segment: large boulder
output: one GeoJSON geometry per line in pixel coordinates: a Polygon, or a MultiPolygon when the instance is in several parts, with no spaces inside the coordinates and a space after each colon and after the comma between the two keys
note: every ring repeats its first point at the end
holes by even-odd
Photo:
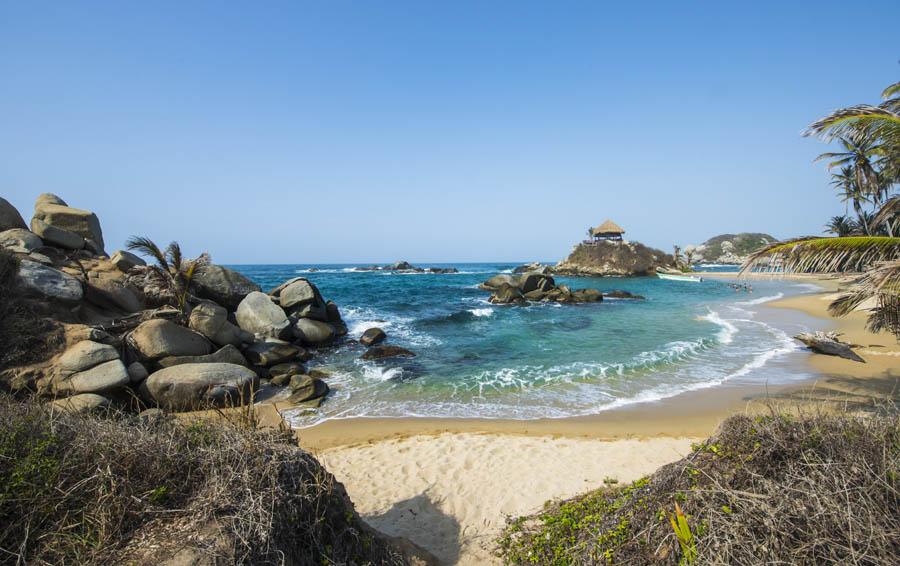
{"type": "Polygon", "coordinates": [[[294,336],[306,345],[317,346],[330,342],[335,336],[335,330],[330,324],[314,320],[301,318],[294,323],[293,328],[294,336]]]}
{"type": "Polygon", "coordinates": [[[97,393],[116,390],[130,384],[130,378],[126,369],[121,360],[117,358],[110,361],[104,362],[89,369],[77,372],[67,376],[59,376],[53,383],[53,389],[57,394],[66,395],[85,393],[97,393]]]}
{"type": "Polygon", "coordinates": [[[51,267],[29,260],[25,260],[20,263],[17,279],[19,286],[28,293],[34,294],[46,299],[73,304],[78,302],[85,296],[81,281],[74,277],[51,267]]]}
{"type": "Polygon", "coordinates": [[[539,290],[543,292],[547,292],[555,287],[555,281],[551,276],[533,272],[529,272],[520,276],[518,280],[518,286],[523,293],[528,293],[532,291],[539,290]]]}
{"type": "Polygon", "coordinates": [[[16,208],[4,198],[0,197],[0,231],[4,231],[12,229],[25,229],[27,227],[23,218],[16,208]]]}
{"type": "Polygon", "coordinates": [[[45,198],[38,200],[35,206],[33,220],[38,220],[50,226],[77,234],[83,238],[91,240],[103,251],[104,241],[99,220],[93,212],[72,207],[62,204],[55,204],[63,201],[54,195],[49,195],[45,198]]]}
{"type": "Polygon", "coordinates": [[[210,301],[203,301],[192,309],[189,320],[189,327],[202,334],[216,344],[222,346],[229,344],[236,346],[253,340],[253,335],[241,329],[228,320],[228,313],[226,309],[210,301]]]}
{"type": "Polygon", "coordinates": [[[170,411],[181,411],[240,404],[250,402],[258,381],[256,373],[249,369],[240,365],[227,363],[196,363],[178,365],[160,370],[150,375],[142,384],[142,388],[162,409],[170,411]]]}
{"type": "Polygon", "coordinates": [[[110,400],[100,395],[92,393],[84,393],[69,397],[52,401],[48,404],[52,407],[66,412],[75,413],[84,413],[107,408],[110,404],[110,400]]]}
{"type": "Polygon", "coordinates": [[[119,353],[113,346],[89,340],[82,340],[70,347],[61,355],[56,364],[56,368],[61,372],[67,374],[79,372],[113,360],[119,359],[119,353]]]}
{"type": "Polygon", "coordinates": [[[269,296],[259,291],[252,291],[239,304],[235,314],[239,327],[245,331],[255,335],[280,338],[290,334],[290,322],[282,308],[275,304],[269,296]]]}
{"type": "Polygon", "coordinates": [[[170,356],[200,356],[208,354],[213,350],[209,341],[202,335],[168,320],[154,319],[142,323],[131,333],[129,340],[134,349],[146,360],[156,360],[170,356]]]}
{"type": "Polygon", "coordinates": [[[227,345],[210,354],[197,356],[171,356],[160,359],[157,363],[161,367],[170,367],[183,364],[192,363],[229,363],[244,366],[248,366],[247,360],[235,346],[231,345],[227,345]]]}
{"type": "Polygon", "coordinates": [[[328,321],[328,312],[326,304],[316,286],[304,278],[298,278],[293,280],[287,285],[281,288],[278,296],[281,307],[287,312],[301,318],[308,318],[324,322],[328,321]]]}
{"type": "Polygon", "coordinates": [[[396,357],[413,357],[417,356],[414,352],[398,346],[384,345],[378,345],[370,348],[361,356],[361,359],[366,360],[375,360],[396,357]]]}
{"type": "Polygon", "coordinates": [[[260,292],[260,287],[246,277],[235,271],[221,266],[213,265],[208,265],[199,270],[194,276],[192,282],[192,288],[198,297],[209,299],[232,310],[236,309],[243,299],[251,292],[260,292]]]}
{"type": "Polygon", "coordinates": [[[243,351],[249,361],[254,364],[260,366],[269,366],[295,359],[300,352],[300,348],[283,341],[269,340],[253,344],[243,351]]]}
{"type": "Polygon", "coordinates": [[[134,292],[121,282],[116,280],[95,278],[90,280],[85,289],[85,298],[95,305],[104,309],[129,313],[134,313],[143,310],[143,304],[134,292]]]}
{"type": "Polygon", "coordinates": [[[365,330],[359,340],[361,344],[368,347],[376,345],[384,341],[387,337],[385,332],[380,328],[375,327],[365,330]]]}
{"type": "Polygon", "coordinates": [[[301,403],[315,399],[321,398],[328,394],[329,390],[328,386],[323,380],[306,375],[297,375],[292,378],[289,385],[291,389],[292,393],[288,400],[289,403],[301,403]]]}
{"type": "Polygon", "coordinates": [[[27,229],[19,228],[13,228],[0,232],[0,247],[5,248],[22,253],[30,253],[44,245],[40,237],[27,229]]]}
{"type": "Polygon", "coordinates": [[[488,301],[494,304],[520,304],[525,302],[525,299],[522,293],[518,287],[508,284],[503,284],[495,289],[488,301]]]}
{"type": "Polygon", "coordinates": [[[111,256],[110,261],[120,272],[127,273],[132,268],[139,265],[142,266],[146,265],[145,261],[137,255],[127,251],[121,250],[117,250],[111,256]]]}
{"type": "Polygon", "coordinates": [[[518,287],[519,280],[517,276],[506,274],[499,274],[490,278],[479,286],[483,289],[490,290],[496,289],[504,285],[509,285],[514,287],[518,287]]]}
{"type": "Polygon", "coordinates": [[[85,244],[85,239],[77,233],[51,225],[42,220],[37,218],[33,218],[30,225],[32,231],[40,237],[43,241],[49,245],[61,248],[73,250],[79,250],[84,248],[85,244]]]}

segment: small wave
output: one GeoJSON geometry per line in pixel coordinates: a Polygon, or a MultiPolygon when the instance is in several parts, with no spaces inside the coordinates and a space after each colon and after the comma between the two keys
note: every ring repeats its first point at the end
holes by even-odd
{"type": "Polygon", "coordinates": [[[372,364],[366,364],[362,366],[362,370],[364,378],[370,380],[383,382],[393,380],[399,380],[403,375],[404,371],[402,367],[385,368],[372,364]]]}
{"type": "Polygon", "coordinates": [[[476,317],[487,317],[492,316],[494,312],[494,308],[477,308],[475,309],[469,309],[468,313],[469,312],[476,317]]]}
{"type": "Polygon", "coordinates": [[[751,300],[739,302],[735,303],[738,305],[751,306],[758,305],[773,301],[778,300],[784,297],[784,294],[779,292],[776,295],[759,297],[759,298],[751,300]]]}
{"type": "Polygon", "coordinates": [[[729,321],[721,318],[718,312],[710,310],[708,314],[698,318],[701,320],[705,320],[714,324],[718,325],[721,329],[717,335],[717,339],[720,344],[730,344],[733,340],[734,336],[738,333],[738,328],[729,321]]]}
{"type": "Polygon", "coordinates": [[[825,289],[818,285],[810,283],[797,283],[791,286],[802,289],[812,292],[817,292],[822,291],[825,289]]]}
{"type": "Polygon", "coordinates": [[[348,333],[350,337],[358,339],[367,329],[374,327],[379,327],[386,331],[389,329],[389,336],[398,338],[414,346],[424,347],[438,345],[443,341],[431,335],[418,332],[412,328],[416,319],[393,315],[383,316],[378,312],[370,308],[349,306],[340,308],[344,319],[348,327],[348,333]]]}

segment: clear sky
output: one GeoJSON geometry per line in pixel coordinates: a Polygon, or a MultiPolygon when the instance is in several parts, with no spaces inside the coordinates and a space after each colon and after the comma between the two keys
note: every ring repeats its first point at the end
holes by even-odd
{"type": "Polygon", "coordinates": [[[669,250],[672,244],[697,243],[722,232],[763,231],[781,237],[818,233],[829,216],[842,212],[822,165],[810,163],[826,146],[798,135],[807,124],[838,106],[877,101],[881,89],[900,78],[900,2],[441,2],[78,2],[0,1],[0,192],[29,218],[35,196],[47,190],[99,215],[110,252],[135,233],[164,243],[177,238],[192,255],[205,250],[219,263],[372,262],[405,259],[415,262],[561,259],[590,226],[611,217],[627,230],[627,237],[669,250]]]}

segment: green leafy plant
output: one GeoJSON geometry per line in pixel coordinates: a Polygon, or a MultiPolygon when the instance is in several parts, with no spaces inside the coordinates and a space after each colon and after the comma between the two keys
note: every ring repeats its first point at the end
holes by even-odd
{"type": "Polygon", "coordinates": [[[669,513],[669,520],[679,544],[682,554],[680,564],[689,565],[694,564],[697,558],[697,549],[695,540],[686,516],[679,505],[676,501],[675,506],[675,514],[669,513]]]}
{"type": "Polygon", "coordinates": [[[192,280],[197,273],[210,263],[210,257],[206,252],[192,260],[184,259],[180,245],[176,242],[171,242],[164,251],[156,245],[151,239],[144,237],[132,237],[126,243],[127,249],[155,259],[156,265],[149,266],[157,281],[168,293],[171,298],[171,304],[184,313],[192,280]]]}

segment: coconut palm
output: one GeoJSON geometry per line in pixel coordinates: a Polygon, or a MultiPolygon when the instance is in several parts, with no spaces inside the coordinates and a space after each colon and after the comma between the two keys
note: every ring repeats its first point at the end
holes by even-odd
{"type": "Polygon", "coordinates": [[[155,259],[156,265],[150,265],[149,268],[161,286],[168,291],[173,299],[173,305],[185,314],[189,289],[194,276],[204,267],[210,263],[209,255],[204,253],[192,260],[185,259],[178,242],[171,242],[165,250],[160,249],[153,241],[145,237],[132,237],[126,243],[127,249],[155,259]]]}
{"type": "Polygon", "coordinates": [[[813,161],[828,160],[827,169],[842,167],[842,176],[849,176],[848,172],[852,175],[859,192],[872,198],[873,202],[879,202],[881,195],[881,186],[879,177],[875,167],[875,162],[883,153],[882,149],[866,130],[846,137],[837,138],[844,150],[839,152],[827,152],[820,155],[813,161]]]}
{"type": "Polygon", "coordinates": [[[887,87],[882,93],[883,102],[877,106],[863,104],[837,110],[809,126],[804,135],[818,137],[827,141],[837,138],[854,136],[866,132],[874,139],[880,139],[883,145],[888,146],[889,150],[894,151],[900,147],[900,81],[887,87]]]}
{"type": "Polygon", "coordinates": [[[860,188],[853,168],[849,166],[844,166],[839,173],[833,173],[831,184],[837,188],[842,200],[846,204],[852,203],[853,208],[858,220],[858,225],[862,227],[864,234],[869,234],[869,224],[864,221],[864,217],[863,204],[868,202],[868,197],[860,188]]]}
{"type": "Polygon", "coordinates": [[[851,235],[855,228],[853,221],[845,215],[839,215],[837,216],[833,216],[829,222],[825,226],[826,231],[837,236],[843,237],[851,235]]]}
{"type": "Polygon", "coordinates": [[[742,266],[741,272],[802,273],[863,272],[855,281],[850,290],[831,304],[829,308],[836,315],[843,316],[867,300],[873,299],[874,307],[869,316],[869,326],[874,329],[887,329],[900,338],[900,281],[900,238],[879,236],[853,236],[849,237],[819,238],[808,237],[772,244],[752,254],[742,266]]]}

